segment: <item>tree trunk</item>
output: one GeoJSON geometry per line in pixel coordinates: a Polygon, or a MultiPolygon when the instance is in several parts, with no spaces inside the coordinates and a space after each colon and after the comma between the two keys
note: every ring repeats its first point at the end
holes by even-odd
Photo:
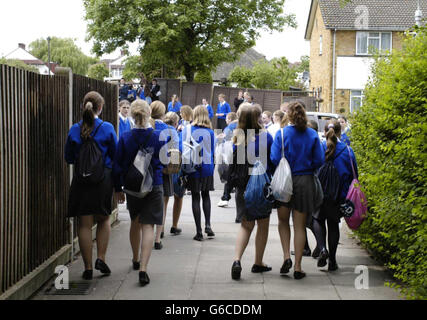
{"type": "Polygon", "coordinates": [[[185,63],[184,66],[184,74],[188,82],[193,82],[194,78],[194,70],[189,64],[185,63]]]}

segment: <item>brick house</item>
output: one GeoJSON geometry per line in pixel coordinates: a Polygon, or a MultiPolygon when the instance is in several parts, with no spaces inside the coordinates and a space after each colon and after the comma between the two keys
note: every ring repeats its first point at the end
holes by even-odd
{"type": "MultiPolygon", "coordinates": [[[[354,0],[346,5],[340,5],[340,0],[312,0],[311,7],[306,29],[305,39],[310,41],[310,89],[317,92],[322,101],[319,105],[319,111],[347,114],[357,110],[363,102],[363,91],[370,75],[370,71],[373,60],[372,54],[375,50],[379,50],[385,54],[389,51],[402,49],[403,33],[415,25],[415,13],[417,9],[417,0],[404,1],[400,0],[354,0]]],[[[427,0],[420,0],[420,6],[423,13],[427,13],[427,0]]]]}

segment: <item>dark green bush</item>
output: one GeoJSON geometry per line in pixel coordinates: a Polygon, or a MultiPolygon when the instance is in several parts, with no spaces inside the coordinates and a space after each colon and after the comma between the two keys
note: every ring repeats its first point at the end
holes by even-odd
{"type": "Polygon", "coordinates": [[[391,56],[377,58],[372,78],[366,89],[364,106],[353,116],[351,139],[358,160],[361,183],[366,193],[369,204],[368,218],[356,233],[362,243],[381,259],[403,286],[391,285],[402,289],[402,293],[409,299],[427,299],[427,132],[427,29],[419,29],[418,37],[409,36],[405,41],[402,51],[394,51],[391,56]]]}

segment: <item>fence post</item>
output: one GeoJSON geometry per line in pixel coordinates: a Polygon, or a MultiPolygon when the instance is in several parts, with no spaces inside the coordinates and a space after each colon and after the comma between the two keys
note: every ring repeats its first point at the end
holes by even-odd
{"type": "MultiPolygon", "coordinates": [[[[73,124],[73,73],[71,68],[65,67],[57,67],[55,70],[55,74],[58,76],[68,77],[69,95],[68,107],[69,113],[69,128],[71,128],[73,124]]],[[[70,262],[73,262],[74,256],[74,219],[69,217],[69,228],[70,236],[69,234],[71,247],[70,258],[70,262]]],[[[69,182],[71,186],[73,174],[73,166],[70,166],[69,168],[70,180],[69,182]]]]}

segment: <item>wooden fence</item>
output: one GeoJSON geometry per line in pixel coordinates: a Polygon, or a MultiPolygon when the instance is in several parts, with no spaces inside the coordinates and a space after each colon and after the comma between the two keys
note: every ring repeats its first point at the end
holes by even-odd
{"type": "Polygon", "coordinates": [[[74,77],[73,99],[76,103],[70,106],[69,87],[69,78],[56,76],[49,77],[6,66],[0,64],[0,295],[47,260],[70,241],[69,226],[66,218],[70,173],[64,159],[64,148],[69,126],[70,109],[77,120],[80,111],[77,106],[89,90],[97,90],[104,95],[106,102],[103,119],[113,123],[117,130],[117,114],[118,90],[116,86],[78,76],[74,77]]]}

